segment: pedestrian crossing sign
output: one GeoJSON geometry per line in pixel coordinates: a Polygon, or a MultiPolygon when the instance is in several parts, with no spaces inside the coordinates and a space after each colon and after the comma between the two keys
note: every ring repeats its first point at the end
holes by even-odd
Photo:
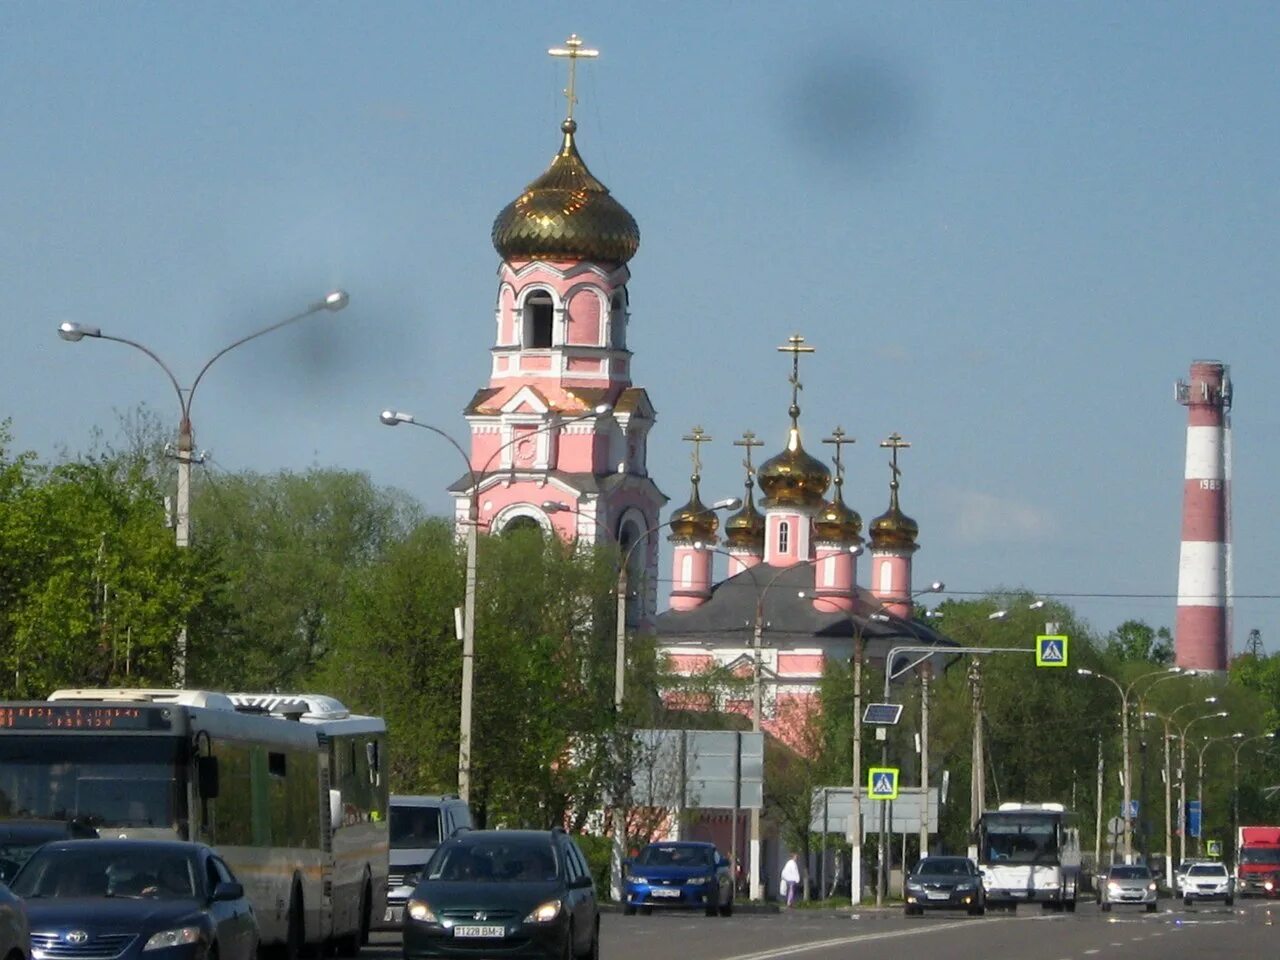
{"type": "Polygon", "coordinates": [[[898,798],[899,768],[871,767],[868,774],[868,795],[871,800],[894,800],[898,798]]]}
{"type": "Polygon", "coordinates": [[[1068,637],[1064,635],[1038,635],[1036,649],[1036,667],[1066,667],[1068,662],[1068,637]]]}

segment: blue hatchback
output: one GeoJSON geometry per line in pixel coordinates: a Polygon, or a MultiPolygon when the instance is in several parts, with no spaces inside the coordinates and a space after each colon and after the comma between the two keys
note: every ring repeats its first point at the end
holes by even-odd
{"type": "Polygon", "coordinates": [[[700,842],[657,842],[646,846],[637,857],[626,862],[624,881],[624,913],[630,915],[639,912],[647,914],[655,907],[667,908],[704,909],[707,916],[732,916],[734,892],[728,859],[722,856],[713,844],[700,842]]]}

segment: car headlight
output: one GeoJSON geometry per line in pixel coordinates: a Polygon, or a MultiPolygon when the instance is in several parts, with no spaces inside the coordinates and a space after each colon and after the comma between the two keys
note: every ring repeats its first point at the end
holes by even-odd
{"type": "Polygon", "coordinates": [[[1150,891],[1157,891],[1158,888],[1156,882],[1151,882],[1147,888],[1150,891]]]}
{"type": "Polygon", "coordinates": [[[1272,880],[1266,880],[1263,885],[1265,890],[1269,891],[1273,890],[1275,885],[1272,880]]]}
{"type": "Polygon", "coordinates": [[[686,882],[693,885],[700,885],[712,882],[713,877],[704,875],[702,876],[692,877],[686,882]]]}
{"type": "Polygon", "coordinates": [[[412,919],[419,922],[430,923],[438,923],[439,921],[437,916],[429,905],[425,900],[417,899],[410,899],[407,904],[407,914],[412,919]]]}
{"type": "Polygon", "coordinates": [[[198,943],[201,938],[200,928],[196,926],[187,926],[155,933],[151,936],[146,943],[143,950],[148,951],[198,943]]]}
{"type": "Polygon", "coordinates": [[[561,900],[555,899],[546,902],[538,906],[525,917],[524,922],[529,923],[548,923],[554,920],[559,916],[562,906],[561,900]]]}

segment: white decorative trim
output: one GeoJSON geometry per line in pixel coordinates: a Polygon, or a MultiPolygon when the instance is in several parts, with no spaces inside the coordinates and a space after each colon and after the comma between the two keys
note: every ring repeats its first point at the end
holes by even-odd
{"type": "Polygon", "coordinates": [[[527,503],[515,503],[502,508],[491,517],[488,523],[489,533],[500,533],[512,521],[521,517],[527,517],[535,520],[545,533],[551,533],[555,530],[549,516],[539,508],[527,503]]]}

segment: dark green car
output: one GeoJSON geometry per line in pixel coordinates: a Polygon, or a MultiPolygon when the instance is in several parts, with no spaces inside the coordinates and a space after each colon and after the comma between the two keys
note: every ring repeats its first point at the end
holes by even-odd
{"type": "Polygon", "coordinates": [[[594,886],[585,857],[564,830],[547,831],[469,831],[445,841],[434,853],[406,906],[403,930],[403,955],[406,960],[493,955],[554,960],[597,960],[599,953],[599,911],[594,886]]]}

